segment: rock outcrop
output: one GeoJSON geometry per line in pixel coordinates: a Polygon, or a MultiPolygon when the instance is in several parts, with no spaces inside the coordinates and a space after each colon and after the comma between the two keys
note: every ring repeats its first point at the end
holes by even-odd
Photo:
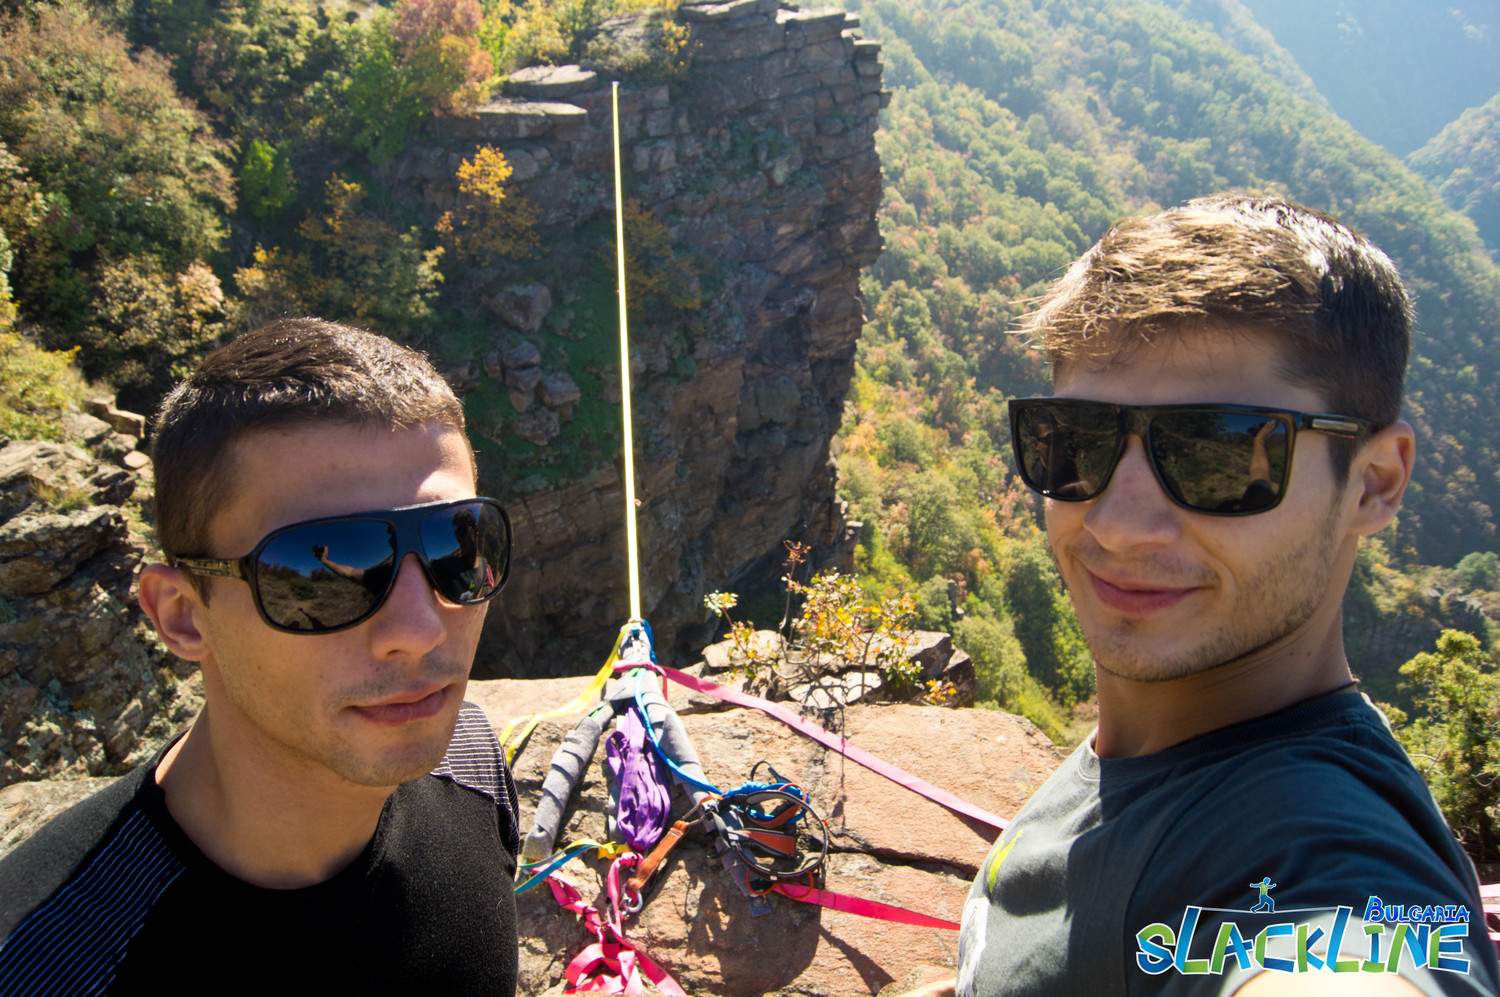
{"type": "Polygon", "coordinates": [[[0,440],[0,786],[23,780],[120,774],[145,759],[171,733],[194,715],[200,703],[196,667],[175,660],[158,644],[131,591],[147,546],[132,530],[123,505],[138,488],[134,440],[91,416],[75,415],[69,425],[97,451],[114,454],[120,463],[102,462],[76,446],[44,442],[0,440]]]}
{"type": "MultiPolygon", "coordinates": [[[[645,225],[665,232],[672,257],[659,275],[686,304],[656,306],[631,318],[643,613],[655,625],[659,648],[690,648],[706,639],[704,593],[736,585],[780,561],[783,538],[813,543],[824,563],[848,557],[850,545],[828,446],[840,420],[862,322],[858,272],[879,254],[880,165],[872,142],[883,95],[878,43],[858,37],[857,19],[838,9],[796,10],[772,0],[737,0],[719,4],[683,3],[678,15],[690,30],[685,70],[659,83],[627,78],[618,91],[628,192],[645,225]]],[[[543,247],[569,241],[574,273],[529,273],[519,265],[474,289],[475,311],[494,323],[491,341],[474,347],[433,339],[430,347],[456,386],[478,392],[469,404],[473,431],[511,449],[480,454],[482,486],[508,503],[516,532],[516,563],[508,590],[490,615],[479,675],[570,675],[599,653],[628,614],[623,497],[617,438],[618,365],[605,359],[615,334],[613,253],[588,275],[575,268],[613,237],[610,65],[589,67],[544,67],[515,74],[504,97],[442,126],[437,145],[413,147],[380,167],[377,175],[398,198],[430,220],[461,205],[455,170],[480,145],[499,148],[513,169],[508,194],[534,206],[543,247]],[[577,415],[588,410],[597,424],[586,431],[577,415]],[[582,249],[588,232],[598,232],[596,248],[582,249]],[[573,459],[592,444],[590,461],[573,459]]],[[[611,45],[637,28],[626,22],[604,26],[611,45]]]]}

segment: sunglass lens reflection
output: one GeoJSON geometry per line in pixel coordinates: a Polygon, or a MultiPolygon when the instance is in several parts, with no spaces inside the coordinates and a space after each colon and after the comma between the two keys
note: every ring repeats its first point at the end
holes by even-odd
{"type": "Polygon", "coordinates": [[[1110,473],[1119,442],[1118,416],[1111,407],[1036,406],[1021,410],[1019,434],[1024,477],[1043,493],[1056,498],[1086,499],[1099,492],[1110,473]]]}
{"type": "Polygon", "coordinates": [[[422,544],[432,570],[432,576],[441,594],[451,602],[463,604],[480,601],[492,594],[503,579],[508,555],[508,537],[505,522],[499,510],[490,504],[476,502],[440,510],[423,519],[420,526],[422,544]]]}
{"type": "Polygon", "coordinates": [[[395,539],[390,525],[379,521],[355,520],[314,525],[280,534],[264,547],[257,562],[257,585],[264,613],[274,624],[292,630],[319,631],[344,625],[368,613],[389,588],[394,568],[395,539]]]}
{"type": "Polygon", "coordinates": [[[1259,511],[1275,504],[1285,481],[1289,434],[1283,421],[1262,414],[1203,411],[1190,411],[1158,415],[1152,422],[1150,433],[1152,451],[1167,487],[1179,501],[1197,510],[1220,513],[1245,513],[1259,511]]]}

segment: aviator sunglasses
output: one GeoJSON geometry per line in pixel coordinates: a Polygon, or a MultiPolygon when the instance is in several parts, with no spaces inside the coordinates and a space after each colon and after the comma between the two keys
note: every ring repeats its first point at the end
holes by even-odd
{"type": "Polygon", "coordinates": [[[414,552],[437,593],[450,604],[471,605],[487,601],[500,591],[508,575],[511,542],[510,525],[504,509],[492,498],[473,498],[308,520],[277,529],[263,538],[249,554],[236,559],[173,558],[172,564],[198,575],[244,579],[249,584],[260,617],[273,629],[296,633],[329,633],[352,627],[374,615],[388,598],[403,558],[414,552]]]}
{"type": "Polygon", "coordinates": [[[1140,437],[1154,475],[1174,504],[1191,511],[1225,516],[1254,514],[1274,508],[1284,496],[1297,431],[1308,430],[1355,440],[1373,428],[1369,421],[1352,417],[1227,404],[1132,406],[1076,399],[1030,398],[1009,401],[1013,447],[1022,479],[1031,488],[1049,498],[1064,501],[1086,501],[1099,495],[1107,486],[1131,436],[1140,437]]]}

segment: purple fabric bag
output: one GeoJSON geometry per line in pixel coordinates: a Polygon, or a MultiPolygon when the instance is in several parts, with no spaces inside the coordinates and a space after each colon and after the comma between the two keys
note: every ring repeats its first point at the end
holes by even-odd
{"type": "Polygon", "coordinates": [[[637,852],[645,853],[653,847],[663,834],[670,816],[671,801],[665,768],[649,742],[641,717],[635,708],[628,708],[620,716],[617,727],[606,739],[606,766],[616,791],[617,806],[616,823],[626,843],[637,852]]]}

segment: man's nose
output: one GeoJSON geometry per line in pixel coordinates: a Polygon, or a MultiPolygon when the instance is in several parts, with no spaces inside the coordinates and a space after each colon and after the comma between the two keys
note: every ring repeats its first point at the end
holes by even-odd
{"type": "Polygon", "coordinates": [[[1083,523],[1105,549],[1116,551],[1169,544],[1179,536],[1182,522],[1181,510],[1173,504],[1152,468],[1142,440],[1132,435],[1104,491],[1090,502],[1083,523]]]}
{"type": "Polygon", "coordinates": [[[371,620],[371,639],[373,652],[380,658],[401,655],[419,657],[431,651],[446,639],[448,626],[435,591],[416,554],[410,553],[403,558],[391,590],[384,604],[371,620]]]}

